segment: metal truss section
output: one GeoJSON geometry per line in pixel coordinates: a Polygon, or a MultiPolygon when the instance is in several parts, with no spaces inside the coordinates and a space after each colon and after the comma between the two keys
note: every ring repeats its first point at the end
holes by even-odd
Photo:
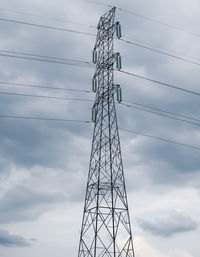
{"type": "Polygon", "coordinates": [[[116,8],[115,7],[101,17],[98,26],[98,32],[93,54],[93,60],[96,64],[96,71],[94,76],[97,81],[96,99],[93,108],[95,110],[93,139],[92,146],[88,179],[86,193],[83,218],[81,232],[78,257],[134,257],[134,253],[131,229],[126,190],[124,176],[120,144],[116,114],[115,103],[116,86],[114,83],[114,66],[116,59],[116,55],[114,52],[113,40],[116,29],[116,24],[114,21],[116,8]]]}

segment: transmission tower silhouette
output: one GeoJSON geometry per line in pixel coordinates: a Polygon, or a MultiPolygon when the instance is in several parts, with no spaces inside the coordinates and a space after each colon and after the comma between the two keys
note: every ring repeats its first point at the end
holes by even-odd
{"type": "Polygon", "coordinates": [[[98,26],[98,32],[95,46],[93,52],[93,61],[96,65],[96,69],[92,83],[93,91],[96,92],[96,97],[92,111],[92,119],[94,123],[94,129],[89,171],[86,193],[80,240],[79,247],[78,257],[134,257],[134,253],[131,229],[126,190],[124,176],[116,113],[115,104],[115,98],[118,102],[122,101],[121,89],[119,85],[114,84],[114,65],[117,69],[121,69],[121,57],[119,53],[114,53],[114,48],[113,41],[115,34],[119,39],[121,36],[121,27],[119,22],[114,22],[115,16],[116,8],[114,7],[101,17],[98,26]]]}

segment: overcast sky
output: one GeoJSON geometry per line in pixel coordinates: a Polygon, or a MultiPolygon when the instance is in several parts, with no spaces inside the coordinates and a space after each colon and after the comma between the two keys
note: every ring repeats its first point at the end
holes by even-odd
{"type": "MultiPolygon", "coordinates": [[[[0,118],[0,257],[77,257],[79,239],[93,128],[93,124],[11,119],[0,118]]],[[[135,134],[131,134],[120,131],[121,142],[136,257],[199,257],[200,247],[198,243],[200,234],[200,151],[182,146],[163,142],[135,134]]],[[[123,39],[145,42],[146,45],[200,64],[200,20],[199,16],[200,4],[199,0],[144,0],[136,1],[124,0],[104,1],[100,3],[119,6],[132,12],[117,10],[116,19],[122,23],[123,39]],[[162,24],[132,14],[139,14],[162,22],[162,24]]],[[[16,20],[97,34],[96,26],[101,15],[108,11],[109,7],[90,3],[82,0],[19,0],[0,0],[0,17],[16,20]],[[11,11],[24,12],[62,20],[68,23],[17,13],[11,11]]],[[[84,35],[8,22],[0,20],[0,50],[15,51],[87,61],[91,62],[91,54],[95,41],[95,36],[84,35]]],[[[90,120],[92,102],[66,101],[62,100],[5,95],[1,92],[6,92],[90,99],[94,99],[94,95],[89,93],[22,87],[0,83],[0,115],[7,115],[90,120]]],[[[124,70],[199,92],[200,66],[115,40],[115,52],[121,52],[124,70]]],[[[38,62],[0,56],[0,81],[86,90],[91,90],[91,81],[94,70],[90,68],[38,62]]],[[[199,96],[186,93],[116,72],[115,83],[121,85],[123,92],[123,99],[181,114],[194,118],[193,123],[200,123],[200,105],[199,96]]],[[[131,109],[121,105],[117,106],[119,127],[146,134],[200,147],[200,136],[199,125],[187,123],[135,109],[131,109]]]]}

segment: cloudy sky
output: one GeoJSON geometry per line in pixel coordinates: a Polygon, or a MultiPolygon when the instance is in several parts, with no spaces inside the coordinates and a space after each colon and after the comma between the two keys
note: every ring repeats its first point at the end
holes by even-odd
{"type": "MultiPolygon", "coordinates": [[[[84,123],[59,122],[0,118],[0,257],[40,257],[54,257],[77,256],[85,189],[88,169],[93,125],[84,123]]],[[[198,243],[200,231],[200,165],[199,150],[156,140],[139,135],[120,131],[121,142],[136,257],[199,257],[200,247],[198,243]]],[[[48,0],[0,0],[0,81],[5,82],[77,89],[87,91],[91,91],[91,80],[94,70],[90,68],[65,65],[6,57],[3,51],[13,51],[86,61],[91,62],[91,52],[95,42],[95,36],[24,25],[6,21],[1,18],[96,34],[96,26],[101,15],[107,11],[109,7],[90,3],[82,0],[48,0]]],[[[199,93],[200,69],[200,36],[199,32],[200,22],[199,14],[200,4],[198,0],[152,0],[144,1],[116,0],[100,2],[110,5],[114,5],[130,11],[117,10],[116,20],[121,22],[124,39],[142,44],[196,63],[193,64],[120,41],[115,41],[115,51],[121,53],[123,60],[123,70],[176,85],[199,93]],[[159,20],[161,24],[150,19],[159,20]]],[[[120,84],[123,90],[123,99],[191,117],[188,121],[198,124],[191,124],[140,110],[128,108],[122,105],[117,106],[119,127],[137,132],[200,147],[199,114],[200,109],[199,96],[148,82],[135,77],[116,72],[115,83],[120,84]]],[[[92,102],[68,101],[59,99],[39,98],[2,94],[4,92],[74,98],[95,99],[92,93],[58,90],[20,86],[0,83],[0,115],[57,118],[81,120],[90,120],[92,102]]]]}

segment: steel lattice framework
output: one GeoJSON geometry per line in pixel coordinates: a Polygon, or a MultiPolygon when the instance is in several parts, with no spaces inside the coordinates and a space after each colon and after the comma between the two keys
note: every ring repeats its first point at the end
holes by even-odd
{"type": "Polygon", "coordinates": [[[120,144],[115,105],[115,96],[117,87],[114,83],[114,65],[118,54],[114,54],[113,39],[116,29],[116,24],[114,21],[116,8],[115,7],[101,17],[98,26],[98,33],[94,50],[97,55],[95,78],[97,81],[97,86],[96,97],[93,109],[95,117],[94,122],[95,122],[94,129],[90,163],[86,194],[80,241],[78,257],[134,257],[134,253],[133,246],[131,229],[123,169],[120,144]]]}

